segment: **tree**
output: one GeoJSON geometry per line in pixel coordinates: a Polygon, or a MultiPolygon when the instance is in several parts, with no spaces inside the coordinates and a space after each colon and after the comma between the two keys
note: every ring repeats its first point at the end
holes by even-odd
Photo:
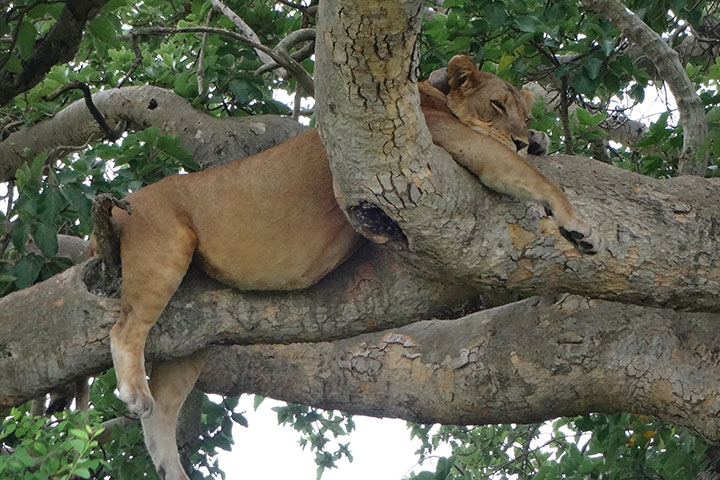
{"type": "MultiPolygon", "coordinates": [[[[580,417],[562,421],[573,432],[594,432],[586,445],[558,426],[555,444],[564,449],[555,462],[530,445],[538,427],[443,431],[464,447],[498,444],[517,449],[510,473],[551,477],[642,473],[662,478],[691,478],[706,465],[700,458],[710,442],[718,442],[718,290],[717,181],[696,176],[670,177],[710,162],[709,176],[716,173],[717,66],[700,56],[684,67],[695,89],[680,96],[682,128],[661,117],[638,143],[611,148],[612,160],[623,169],[586,158],[558,155],[533,160],[565,193],[605,239],[605,250],[594,257],[580,257],[537,206],[520,204],[486,190],[431,142],[420,113],[414,85],[418,63],[426,74],[462,51],[474,52],[484,66],[513,81],[534,76],[547,91],[560,91],[559,115],[538,108],[534,126],[551,132],[556,150],[562,141],[567,153],[590,153],[592,144],[605,139],[606,107],[614,100],[639,99],[655,73],[629,60],[633,35],[617,16],[607,20],[573,2],[444,2],[442,12],[432,11],[419,35],[425,1],[348,2],[326,0],[319,6],[257,1],[252,5],[154,2],[140,6],[111,2],[71,17],[86,33],[63,43],[75,57],[52,59],[42,52],[66,23],[74,4],[8,3],[0,32],[8,40],[0,53],[4,138],[0,146],[0,181],[8,182],[0,277],[5,295],[0,304],[0,411],[110,367],[107,333],[117,314],[116,285],[92,260],[73,267],[57,253],[67,240],[57,234],[83,236],[91,231],[90,198],[99,189],[119,195],[180,169],[190,170],[250,154],[284,139],[301,129],[292,120],[245,114],[290,112],[271,97],[274,88],[315,95],[317,118],[337,184],[339,201],[356,228],[371,240],[363,249],[314,288],[292,293],[235,292],[192,271],[152,333],[146,355],[151,360],[189,354],[210,344],[213,354],[198,389],[228,395],[254,392],[316,407],[450,424],[533,423],[563,415],[580,417]],[[46,97],[72,80],[91,85],[96,93],[66,105],[67,93],[46,97]],[[285,34],[310,25],[317,28],[314,64],[293,42],[307,34],[285,34]],[[697,117],[697,99],[703,102],[710,136],[686,133],[697,117]],[[609,467],[592,455],[622,451],[622,460],[609,467]],[[634,416],[599,416],[596,412],[652,414],[660,420],[634,416]],[[282,66],[265,81],[257,70],[282,66]]],[[[92,427],[118,416],[111,372],[94,381],[87,430],[66,419],[50,425],[60,433],[46,453],[59,464],[37,463],[47,455],[17,431],[46,432],[21,409],[10,412],[0,439],[14,451],[5,469],[64,469],[77,475],[108,475],[107,461],[118,475],[137,476],[147,466],[126,460],[142,453],[136,430],[115,437],[107,457],[92,443],[108,441],[92,427]]],[[[626,5],[644,13],[645,32],[676,33],[665,48],[679,46],[715,21],[714,3],[657,2],[626,5]]],[[[187,441],[202,439],[204,453],[227,445],[233,399],[216,406],[197,396],[188,404],[187,441]]],[[[488,471],[488,463],[459,449],[433,476],[467,478],[488,471]]],[[[311,424],[318,413],[289,407],[284,417],[311,424]]],[[[188,454],[188,461],[218,471],[211,458],[188,454]]],[[[324,429],[342,434],[342,421],[325,419],[324,429]]],[[[323,433],[309,430],[321,452],[323,433]]]]}

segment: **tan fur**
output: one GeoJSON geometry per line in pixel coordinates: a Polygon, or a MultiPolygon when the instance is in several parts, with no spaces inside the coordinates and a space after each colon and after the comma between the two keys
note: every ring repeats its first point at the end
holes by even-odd
{"type": "MultiPolygon", "coordinates": [[[[174,435],[177,412],[200,372],[204,355],[157,366],[149,389],[146,379],[143,355],[146,336],[181,281],[194,256],[211,276],[242,290],[286,290],[310,287],[352,254],[361,242],[335,201],[327,158],[316,131],[311,130],[260,154],[199,173],[169,177],[128,196],[133,214],[114,208],[113,215],[120,233],[123,280],[121,317],[111,331],[112,353],[118,379],[119,396],[133,413],[142,418],[148,447],[159,471],[165,480],[186,480],[175,449],[174,435]],[[158,404],[153,414],[154,403],[151,388],[158,404]]],[[[448,96],[425,81],[419,87],[423,111],[434,142],[452,154],[456,161],[476,174],[489,188],[523,199],[541,202],[553,210],[559,228],[585,252],[594,253],[598,245],[589,227],[578,218],[560,190],[514,151],[527,147],[528,137],[526,122],[531,108],[526,98],[511,85],[493,75],[481,73],[467,57],[457,56],[450,61],[447,73],[450,87],[448,96]]]]}

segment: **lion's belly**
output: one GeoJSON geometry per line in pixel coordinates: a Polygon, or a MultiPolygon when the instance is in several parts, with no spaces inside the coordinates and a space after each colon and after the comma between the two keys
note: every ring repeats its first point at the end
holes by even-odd
{"type": "Polygon", "coordinates": [[[209,170],[196,176],[186,198],[183,215],[197,236],[197,255],[208,274],[238,289],[258,290],[296,289],[311,286],[350,255],[360,240],[337,205],[332,188],[332,177],[322,145],[315,131],[309,131],[272,149],[234,164],[209,170]]]}
{"type": "Polygon", "coordinates": [[[197,253],[204,270],[213,277],[235,288],[246,290],[285,290],[305,288],[314,284],[348,257],[356,248],[359,238],[339,210],[335,208],[335,212],[322,218],[309,216],[301,219],[288,218],[283,222],[252,222],[255,228],[247,228],[241,225],[228,229],[233,233],[225,238],[216,237],[207,242],[199,241],[197,253]]]}

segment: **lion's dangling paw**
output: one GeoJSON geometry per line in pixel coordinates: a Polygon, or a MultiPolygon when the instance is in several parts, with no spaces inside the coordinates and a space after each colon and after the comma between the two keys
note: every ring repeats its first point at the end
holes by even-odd
{"type": "Polygon", "coordinates": [[[601,238],[593,232],[592,228],[588,226],[578,229],[569,229],[560,225],[559,230],[561,235],[575,246],[577,250],[584,254],[593,255],[598,253],[602,246],[601,238]]]}
{"type": "Polygon", "coordinates": [[[138,418],[143,419],[149,418],[152,414],[155,404],[146,381],[142,378],[142,382],[136,385],[132,385],[121,381],[118,385],[118,396],[126,405],[129,411],[138,418]]]}

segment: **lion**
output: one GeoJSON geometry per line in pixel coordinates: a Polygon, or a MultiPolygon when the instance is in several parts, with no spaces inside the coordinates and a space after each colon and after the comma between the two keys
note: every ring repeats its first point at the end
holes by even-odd
{"type": "MultiPolygon", "coordinates": [[[[154,364],[150,384],[146,381],[144,358],[145,338],[181,282],[193,258],[211,276],[235,288],[246,290],[292,290],[310,287],[354,253],[364,239],[351,227],[334,196],[332,177],[325,152],[317,131],[312,129],[260,154],[192,174],[171,176],[126,196],[133,213],[114,207],[112,217],[120,237],[122,273],[121,314],[110,333],[112,356],[118,382],[118,394],[131,412],[141,418],[147,446],[161,479],[184,480],[188,479],[180,463],[174,438],[178,412],[204,366],[204,351],[185,358],[154,364]]],[[[446,70],[435,72],[428,81],[419,83],[422,110],[434,143],[448,151],[457,162],[471,171],[489,188],[516,198],[541,203],[553,214],[560,232],[583,253],[596,254],[601,243],[589,225],[579,219],[561,190],[517,154],[526,152],[530,142],[527,125],[531,103],[530,96],[492,74],[480,72],[472,60],[465,56],[453,56],[446,70]]]]}

